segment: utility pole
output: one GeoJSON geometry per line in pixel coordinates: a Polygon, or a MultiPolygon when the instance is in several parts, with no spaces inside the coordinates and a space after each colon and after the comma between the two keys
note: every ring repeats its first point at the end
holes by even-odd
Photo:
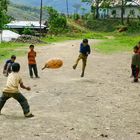
{"type": "Polygon", "coordinates": [[[41,27],[42,23],[42,12],[43,4],[42,0],[41,0],[40,7],[40,22],[39,20],[40,28],[40,38],[42,34],[42,25],[41,27]]]}
{"type": "Polygon", "coordinates": [[[66,0],[66,4],[67,12],[67,17],[69,17],[69,7],[68,0],[66,0]]]}
{"type": "Polygon", "coordinates": [[[0,30],[0,43],[2,43],[2,30],[0,30]]]}
{"type": "Polygon", "coordinates": [[[121,24],[124,25],[124,9],[125,11],[124,6],[124,0],[121,0],[121,24]]]}

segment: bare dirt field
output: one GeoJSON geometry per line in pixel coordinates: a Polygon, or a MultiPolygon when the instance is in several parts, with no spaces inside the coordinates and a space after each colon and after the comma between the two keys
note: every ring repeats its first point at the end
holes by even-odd
{"type": "MultiPolygon", "coordinates": [[[[21,74],[23,78],[24,84],[33,87],[30,92],[23,90],[21,90],[28,100],[32,111],[35,117],[30,119],[24,118],[21,108],[17,102],[13,99],[8,100],[4,107],[0,116],[0,140],[140,140],[140,83],[134,84],[129,76],[130,76],[130,67],[131,53],[122,53],[107,55],[96,53],[93,48],[92,53],[88,58],[87,68],[84,79],[80,77],[81,71],[81,62],[76,70],[73,70],[72,67],[78,55],[78,54],[80,40],[75,41],[69,41],[47,45],[43,47],[36,47],[37,55],[37,60],[40,79],[30,79],[28,72],[27,57],[23,57],[17,58],[17,62],[20,62],[21,66],[21,74]],[[42,66],[48,59],[53,57],[58,57],[63,59],[64,65],[62,68],[55,70],[48,69],[41,71],[42,66]]],[[[6,82],[6,78],[2,74],[2,70],[3,64],[0,64],[1,69],[0,78],[0,90],[2,90],[6,82]]],[[[90,40],[91,45],[99,42],[96,40],[90,40]]]]}

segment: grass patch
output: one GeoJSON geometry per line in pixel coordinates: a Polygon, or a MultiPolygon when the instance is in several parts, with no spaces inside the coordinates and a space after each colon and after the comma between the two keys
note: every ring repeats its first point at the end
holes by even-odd
{"type": "Polygon", "coordinates": [[[21,48],[24,47],[28,45],[29,44],[19,43],[8,42],[4,42],[0,44],[0,61],[2,61],[2,60],[10,58],[10,56],[14,54],[14,55],[19,56],[23,55],[27,52],[23,49],[21,48]]]}
{"type": "Polygon", "coordinates": [[[101,42],[93,47],[99,52],[109,54],[118,52],[131,51],[132,51],[133,47],[140,41],[140,35],[128,35],[130,34],[126,35],[122,34],[118,36],[117,34],[114,39],[106,39],[101,42]]]}
{"type": "Polygon", "coordinates": [[[90,32],[86,33],[68,33],[64,35],[52,36],[47,36],[43,38],[42,37],[42,41],[46,42],[47,43],[60,42],[68,40],[74,40],[81,39],[81,40],[85,38],[92,39],[106,39],[105,33],[99,33],[90,32]]]}

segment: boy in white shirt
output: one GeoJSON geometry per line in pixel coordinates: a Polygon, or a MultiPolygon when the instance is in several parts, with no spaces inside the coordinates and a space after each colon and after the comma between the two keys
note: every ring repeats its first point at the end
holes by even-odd
{"type": "Polygon", "coordinates": [[[26,98],[20,93],[19,88],[19,84],[20,86],[20,87],[27,90],[31,90],[31,88],[27,86],[28,87],[24,86],[24,85],[22,81],[22,79],[19,74],[20,68],[20,67],[19,63],[16,63],[12,64],[12,73],[9,74],[7,81],[7,83],[4,89],[3,88],[3,93],[1,97],[0,98],[0,113],[1,111],[1,110],[8,99],[12,97],[13,98],[19,102],[23,110],[24,116],[30,118],[28,117],[32,117],[35,116],[31,113],[30,112],[30,108],[26,98]]]}

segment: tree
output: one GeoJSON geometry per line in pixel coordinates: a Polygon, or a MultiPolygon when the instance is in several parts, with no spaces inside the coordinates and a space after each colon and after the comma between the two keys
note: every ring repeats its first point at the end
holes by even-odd
{"type": "MultiPolygon", "coordinates": [[[[85,2],[91,5],[91,8],[93,9],[93,5],[95,5],[95,11],[96,9],[95,16],[97,20],[99,17],[99,5],[102,0],[94,0],[96,1],[92,0],[82,0],[82,2],[85,2]]],[[[93,10],[92,10],[92,11],[93,11],[93,10]]]]}
{"type": "Polygon", "coordinates": [[[79,9],[81,8],[81,4],[77,3],[73,5],[73,6],[75,10],[75,14],[78,14],[79,9]]]}
{"type": "Polygon", "coordinates": [[[50,32],[56,35],[63,32],[63,30],[64,32],[67,26],[67,20],[64,14],[59,14],[56,10],[51,7],[43,7],[47,10],[48,16],[48,23],[50,32]]]}
{"type": "Polygon", "coordinates": [[[91,5],[91,9],[93,12],[93,7],[96,7],[95,8],[95,16],[97,20],[99,17],[99,4],[103,1],[101,0],[82,0],[82,2],[85,2],[91,5]],[[95,6],[93,6],[93,5],[94,5],[95,6]]]}
{"type": "Polygon", "coordinates": [[[2,31],[5,24],[8,23],[9,19],[9,15],[8,17],[7,12],[8,1],[6,0],[0,0],[0,32],[1,36],[0,41],[1,43],[2,37],[2,31]]]}
{"type": "Polygon", "coordinates": [[[86,10],[84,7],[81,7],[82,15],[84,15],[86,10]]]}
{"type": "Polygon", "coordinates": [[[4,25],[4,24],[8,22],[7,9],[8,1],[6,0],[0,0],[0,29],[2,29],[4,25]]]}

